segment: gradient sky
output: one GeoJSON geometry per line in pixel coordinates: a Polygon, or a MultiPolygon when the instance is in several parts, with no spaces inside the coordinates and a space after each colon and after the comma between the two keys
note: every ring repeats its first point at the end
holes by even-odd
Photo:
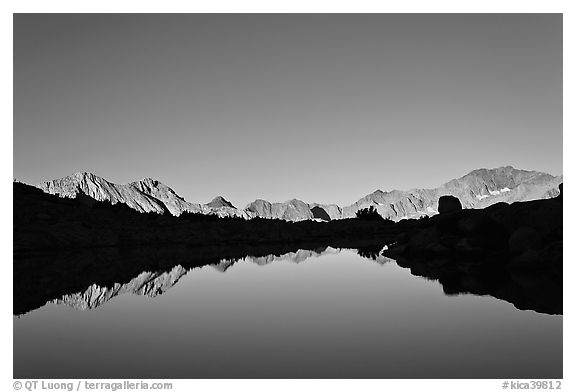
{"type": "Polygon", "coordinates": [[[562,14],[427,14],[97,14],[15,14],[14,19],[14,178],[29,184],[56,178],[87,170],[119,184],[150,176],[167,184],[190,202],[207,202],[219,193],[240,207],[257,198],[281,202],[295,197],[310,202],[349,204],[378,188],[383,190],[434,187],[477,168],[508,165],[557,175],[562,173],[562,14]]]}

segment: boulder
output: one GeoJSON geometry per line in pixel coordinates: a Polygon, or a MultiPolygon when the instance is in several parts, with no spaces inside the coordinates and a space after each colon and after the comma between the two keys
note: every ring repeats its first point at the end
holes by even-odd
{"type": "Polygon", "coordinates": [[[462,206],[459,199],[457,197],[450,195],[444,195],[439,198],[438,203],[438,212],[441,214],[449,213],[462,210],[462,206]]]}

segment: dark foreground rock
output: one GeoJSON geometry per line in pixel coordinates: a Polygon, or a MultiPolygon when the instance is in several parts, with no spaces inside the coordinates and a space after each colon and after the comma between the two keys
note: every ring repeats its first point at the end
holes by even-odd
{"type": "Polygon", "coordinates": [[[469,293],[484,295],[489,294],[513,303],[520,309],[530,309],[545,313],[562,314],[562,255],[563,245],[562,196],[552,199],[509,204],[500,203],[481,210],[452,210],[428,219],[400,223],[404,228],[397,237],[395,244],[383,252],[385,256],[395,259],[399,265],[409,268],[413,274],[437,279],[442,283],[446,294],[469,293]]]}
{"type": "Polygon", "coordinates": [[[293,252],[299,249],[358,248],[361,255],[375,260],[382,255],[390,258],[416,275],[439,280],[446,294],[470,293],[493,296],[513,303],[517,308],[552,314],[562,314],[562,195],[552,199],[509,204],[499,203],[482,210],[450,208],[435,217],[395,222],[376,220],[348,219],[325,222],[303,221],[297,223],[270,219],[245,220],[238,217],[222,218],[215,216],[185,213],[178,216],[139,213],[122,204],[111,205],[88,197],[64,199],[23,184],[14,183],[14,314],[21,314],[67,294],[86,291],[93,283],[103,287],[129,282],[141,273],[147,271],[163,274],[178,265],[189,267],[197,265],[218,264],[220,260],[251,255],[263,256],[293,252]]]}
{"type": "Polygon", "coordinates": [[[459,199],[457,197],[450,195],[444,195],[439,198],[438,205],[438,212],[441,214],[449,213],[462,210],[462,206],[459,199]]]}

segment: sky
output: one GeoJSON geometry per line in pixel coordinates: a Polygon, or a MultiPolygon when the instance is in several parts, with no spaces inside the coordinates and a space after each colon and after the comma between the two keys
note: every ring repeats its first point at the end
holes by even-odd
{"type": "Polygon", "coordinates": [[[562,175],[562,14],[14,14],[14,108],[13,125],[14,179],[33,184],[83,171],[92,172],[114,183],[129,183],[149,176],[163,182],[189,201],[204,203],[221,194],[239,208],[258,198],[278,202],[296,198],[309,202],[350,204],[377,189],[386,190],[434,187],[475,169],[505,166],[562,175]]]}

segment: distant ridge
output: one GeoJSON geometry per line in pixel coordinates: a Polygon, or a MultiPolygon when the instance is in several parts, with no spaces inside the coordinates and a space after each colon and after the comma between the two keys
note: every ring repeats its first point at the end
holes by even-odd
{"type": "Polygon", "coordinates": [[[229,216],[240,216],[248,219],[254,217],[245,211],[236,209],[222,197],[215,198],[212,202],[205,205],[188,202],[169,187],[157,180],[147,178],[124,185],[114,184],[92,173],[80,172],[63,178],[42,183],[36,186],[46,192],[64,197],[74,198],[80,194],[88,196],[99,201],[107,201],[113,204],[122,203],[140,212],[153,212],[161,214],[168,213],[178,217],[183,213],[215,214],[222,217],[229,216]]]}
{"type": "Polygon", "coordinates": [[[221,207],[236,208],[231,203],[221,196],[216,196],[213,200],[206,204],[208,206],[214,208],[223,208],[221,207]]]}
{"type": "Polygon", "coordinates": [[[92,173],[78,172],[63,178],[41,183],[36,186],[46,192],[64,197],[74,198],[81,194],[99,201],[107,201],[113,204],[122,203],[140,212],[168,213],[178,216],[185,212],[226,216],[239,216],[248,219],[256,217],[293,221],[310,220],[330,220],[354,217],[358,210],[372,206],[385,218],[397,221],[403,219],[437,214],[437,201],[441,195],[453,195],[459,198],[464,208],[483,208],[499,202],[509,203],[550,198],[559,195],[558,186],[563,180],[563,176],[554,176],[542,172],[521,170],[508,166],[491,169],[477,169],[459,178],[447,182],[437,188],[427,189],[416,188],[406,191],[395,190],[387,191],[378,190],[365,196],[349,206],[342,207],[332,204],[307,203],[296,198],[279,204],[260,199],[248,204],[244,209],[239,209],[223,197],[219,195],[207,204],[189,203],[169,187],[157,180],[147,178],[124,185],[114,184],[92,173]]]}
{"type": "Polygon", "coordinates": [[[452,195],[459,198],[464,208],[484,208],[490,205],[500,202],[512,203],[518,201],[525,201],[550,198],[559,195],[558,186],[563,180],[562,176],[555,177],[550,174],[534,171],[519,170],[509,166],[492,169],[477,169],[457,179],[452,180],[436,188],[430,189],[413,189],[406,191],[395,190],[388,192],[378,190],[362,198],[355,203],[343,209],[343,217],[352,217],[358,209],[374,206],[381,215],[396,221],[405,218],[417,218],[424,215],[432,215],[437,213],[437,201],[441,195],[452,195]]]}

